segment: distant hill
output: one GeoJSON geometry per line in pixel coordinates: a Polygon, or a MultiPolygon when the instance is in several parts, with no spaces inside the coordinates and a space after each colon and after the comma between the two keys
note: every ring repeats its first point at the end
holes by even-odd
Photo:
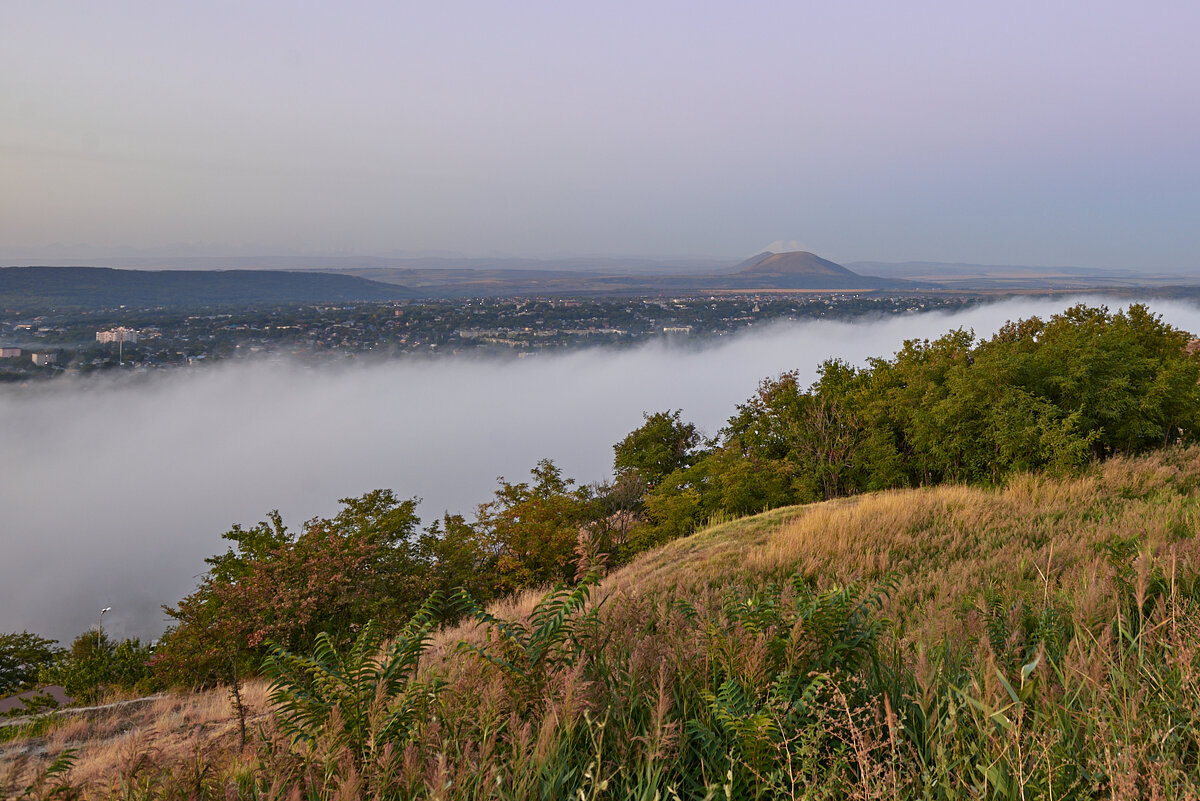
{"type": "Polygon", "coordinates": [[[460,267],[385,269],[360,268],[341,270],[341,274],[356,275],[405,285],[424,297],[463,297],[537,295],[634,295],[712,291],[793,290],[866,290],[911,289],[917,286],[909,281],[860,274],[808,252],[764,252],[738,264],[711,264],[707,273],[629,272],[566,270],[460,267]]]}
{"type": "Polygon", "coordinates": [[[384,301],[411,297],[413,293],[402,285],[383,283],[349,275],[271,270],[227,270],[223,271],[179,270],[156,271],[85,267],[30,266],[0,268],[0,308],[38,308],[140,306],[192,306],[319,302],[384,301]]]}
{"type": "Polygon", "coordinates": [[[775,253],[767,251],[759,254],[741,263],[734,272],[741,274],[774,275],[798,275],[850,277],[861,277],[847,268],[809,252],[801,251],[775,253]]]}
{"type": "MultiPolygon", "coordinates": [[[[52,260],[59,263],[77,263],[121,269],[180,270],[266,269],[315,271],[328,273],[388,270],[431,270],[522,271],[640,275],[702,274],[730,271],[735,264],[727,259],[694,257],[690,258],[660,259],[645,257],[562,257],[558,258],[476,257],[451,254],[426,254],[403,256],[279,256],[275,257],[231,256],[177,256],[104,258],[56,257],[52,260]]],[[[30,261],[0,256],[7,263],[30,261]]]]}
{"type": "Polygon", "coordinates": [[[902,288],[909,285],[906,281],[858,274],[843,266],[806,251],[794,251],[781,253],[764,252],[742,262],[732,274],[722,277],[722,283],[731,288],[795,289],[877,289],[902,288]]]}

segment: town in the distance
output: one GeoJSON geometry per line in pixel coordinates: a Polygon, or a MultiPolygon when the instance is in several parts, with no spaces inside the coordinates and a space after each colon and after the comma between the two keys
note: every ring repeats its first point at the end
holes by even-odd
{"type": "Polygon", "coordinates": [[[655,340],[685,345],[776,322],[860,318],[955,310],[1008,295],[1077,292],[1185,297],[1200,293],[1185,276],[1131,277],[1109,270],[1041,270],[919,263],[858,265],[859,273],[809,253],[762,254],[734,265],[649,265],[644,270],[604,271],[593,265],[532,269],[466,260],[463,267],[439,264],[295,271],[242,269],[188,270],[117,269],[82,267],[0,267],[0,382],[12,384],[115,370],[147,371],[196,366],[242,357],[335,362],[473,354],[523,358],[570,348],[637,345],[655,340]]]}
{"type": "Polygon", "coordinates": [[[204,364],[235,357],[294,358],[327,362],[468,353],[528,357],[548,351],[579,347],[632,345],[657,339],[671,342],[727,335],[748,327],[780,320],[845,319],[864,314],[903,314],[938,308],[960,308],[979,301],[971,297],[883,296],[838,293],[811,297],[776,297],[748,295],[729,297],[594,300],[583,298],[513,298],[256,306],[187,312],[164,309],[125,308],[24,317],[7,312],[0,323],[0,381],[21,381],[117,369],[153,370],[204,364]]]}

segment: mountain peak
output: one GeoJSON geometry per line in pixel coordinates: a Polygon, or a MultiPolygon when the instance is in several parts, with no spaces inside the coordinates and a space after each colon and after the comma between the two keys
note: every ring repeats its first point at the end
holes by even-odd
{"type": "Polygon", "coordinates": [[[779,253],[765,251],[739,264],[736,272],[757,275],[800,275],[823,276],[857,276],[857,274],[838,264],[806,251],[794,251],[779,253]]]}

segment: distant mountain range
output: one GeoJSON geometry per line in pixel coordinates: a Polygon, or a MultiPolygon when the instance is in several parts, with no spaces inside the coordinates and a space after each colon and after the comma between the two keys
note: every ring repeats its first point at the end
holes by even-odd
{"type": "Polygon", "coordinates": [[[540,295],[618,296],[720,292],[786,291],[914,291],[938,289],[965,292],[1084,290],[1199,284],[1198,278],[1186,275],[1150,275],[1098,269],[1015,267],[919,262],[853,264],[854,270],[808,252],[763,252],[739,263],[712,261],[640,262],[632,259],[578,259],[555,262],[524,259],[459,259],[444,257],[402,260],[323,260],[331,263],[319,271],[315,269],[120,269],[89,267],[0,267],[0,308],[92,308],[121,306],[204,306],[245,304],[382,301],[416,298],[504,297],[540,295]]]}
{"type": "Polygon", "coordinates": [[[862,275],[811,253],[798,251],[785,253],[764,252],[737,264],[705,263],[703,272],[643,272],[635,274],[591,269],[522,269],[482,267],[479,260],[447,261],[440,267],[369,268],[343,269],[340,273],[399,283],[426,297],[458,297],[544,294],[549,295],[625,295],[722,291],[785,290],[808,291],[909,289],[918,285],[899,279],[862,275]]]}
{"type": "MultiPolygon", "coordinates": [[[[625,295],[720,291],[783,290],[876,290],[912,287],[908,281],[862,275],[808,252],[765,253],[733,266],[732,270],[703,274],[676,272],[635,274],[571,268],[561,270],[464,267],[404,268],[358,267],[325,272],[248,269],[222,270],[132,270],[90,267],[10,267],[0,269],[0,308],[41,308],[139,306],[201,306],[274,303],[382,301],[419,297],[435,298],[538,295],[625,295]]],[[[711,263],[710,269],[720,270],[720,263],[711,263]]]]}
{"type": "MultiPolygon", "coordinates": [[[[94,259],[62,258],[57,263],[84,264],[121,269],[156,270],[222,270],[245,269],[335,272],[348,270],[459,269],[485,270],[579,272],[615,275],[651,275],[720,273],[731,271],[736,263],[726,259],[691,258],[661,259],[629,257],[568,257],[552,259],[459,256],[450,254],[388,257],[383,256],[234,257],[228,256],[202,257],[197,256],[98,258],[94,259]]],[[[21,259],[10,259],[6,263],[25,263],[21,259]]]]}
{"type": "Polygon", "coordinates": [[[413,292],[401,285],[379,282],[352,275],[271,270],[170,270],[166,271],[134,270],[88,267],[57,267],[32,266],[0,268],[0,308],[92,308],[126,306],[200,306],[278,303],[384,301],[413,297],[413,292]]]}

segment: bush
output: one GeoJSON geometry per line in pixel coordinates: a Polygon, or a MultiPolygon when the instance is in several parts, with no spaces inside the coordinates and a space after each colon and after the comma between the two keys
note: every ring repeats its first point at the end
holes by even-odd
{"type": "Polygon", "coordinates": [[[46,639],[26,631],[11,633],[0,634],[0,697],[31,688],[36,682],[40,671],[56,662],[65,652],[56,641],[46,639]]]}
{"type": "Polygon", "coordinates": [[[39,677],[41,683],[62,685],[69,696],[81,703],[98,703],[109,693],[119,691],[149,691],[156,686],[151,678],[150,660],[153,654],[152,650],[137,639],[126,639],[118,643],[96,631],[88,631],[76,638],[70,649],[53,664],[43,669],[39,677]]]}

